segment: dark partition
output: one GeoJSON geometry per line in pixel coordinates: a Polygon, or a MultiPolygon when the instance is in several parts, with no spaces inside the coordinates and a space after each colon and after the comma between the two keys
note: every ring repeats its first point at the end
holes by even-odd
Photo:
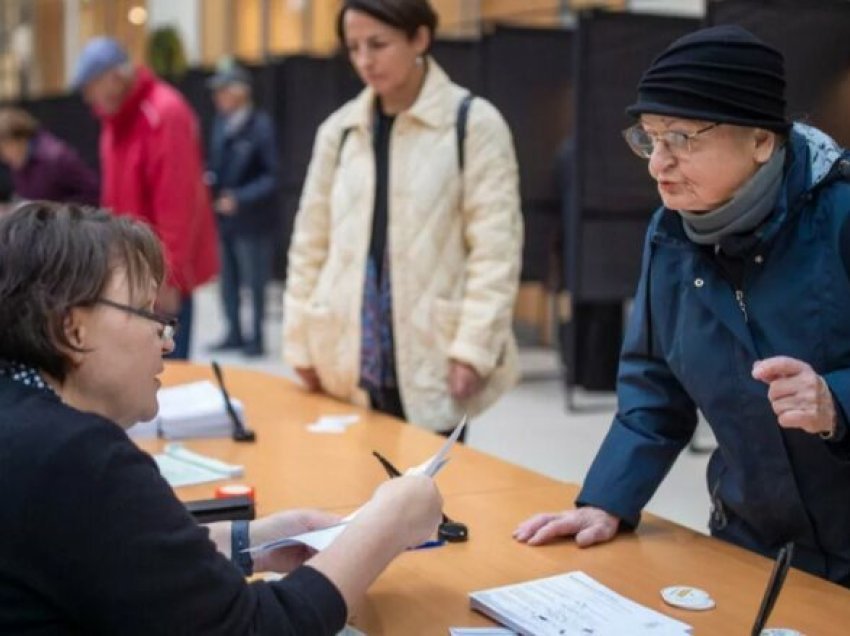
{"type": "Polygon", "coordinates": [[[29,112],[39,120],[45,128],[64,140],[76,149],[87,163],[93,168],[99,170],[98,143],[100,124],[91,111],[77,94],[43,98],[24,102],[19,105],[29,112]]]}
{"type": "Polygon", "coordinates": [[[511,128],[519,160],[522,197],[524,202],[556,202],[559,198],[554,172],[554,162],[561,143],[572,132],[573,122],[573,31],[564,29],[538,29],[514,27],[498,27],[484,42],[485,58],[486,95],[502,113],[511,128]]]}
{"type": "Polygon", "coordinates": [[[616,301],[632,296],[638,275],[643,238],[647,222],[659,202],[655,187],[647,171],[646,162],[633,155],[622,138],[621,130],[633,123],[623,111],[634,100],[639,79],[654,58],[673,40],[699,26],[699,22],[693,19],[641,14],[591,12],[580,16],[576,39],[575,148],[572,164],[572,198],[567,210],[567,280],[575,300],[616,301]]]}
{"type": "Polygon", "coordinates": [[[780,50],[785,58],[787,85],[788,115],[794,119],[808,122],[824,130],[845,146],[850,146],[850,3],[845,0],[809,0],[802,2],[795,0],[726,0],[709,2],[707,21],[711,24],[740,24],[780,50]]]}
{"type": "Polygon", "coordinates": [[[483,42],[485,94],[501,112],[511,129],[519,166],[520,184],[525,231],[522,270],[522,280],[545,281],[551,278],[553,262],[559,262],[562,251],[560,207],[561,190],[557,172],[557,156],[562,141],[571,134],[573,122],[572,109],[573,31],[564,29],[544,29],[498,26],[483,42]]]}
{"type": "Polygon", "coordinates": [[[451,78],[456,83],[470,90],[474,94],[481,95],[485,92],[482,48],[480,40],[436,40],[430,53],[451,78]]]}

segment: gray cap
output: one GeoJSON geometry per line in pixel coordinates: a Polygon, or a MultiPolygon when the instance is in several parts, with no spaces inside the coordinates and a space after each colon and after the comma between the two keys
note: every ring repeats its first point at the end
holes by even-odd
{"type": "Polygon", "coordinates": [[[250,88],[251,86],[251,77],[247,70],[240,66],[236,65],[232,65],[218,71],[207,80],[207,86],[213,90],[217,90],[233,84],[240,84],[250,88]]]}
{"type": "Polygon", "coordinates": [[[107,71],[127,63],[129,60],[129,56],[122,46],[114,39],[107,37],[97,37],[89,41],[84,48],[78,59],[70,86],[71,90],[76,91],[84,88],[87,84],[107,71]]]}

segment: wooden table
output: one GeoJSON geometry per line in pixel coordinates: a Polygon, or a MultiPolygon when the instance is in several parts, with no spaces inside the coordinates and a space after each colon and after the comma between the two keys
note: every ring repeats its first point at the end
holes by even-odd
{"type": "MultiPolygon", "coordinates": [[[[731,545],[694,532],[647,513],[637,531],[602,546],[579,550],[571,540],[533,549],[512,540],[511,533],[519,521],[536,512],[562,509],[572,502],[577,488],[548,478],[463,446],[456,446],[449,463],[437,478],[448,515],[469,525],[470,541],[406,554],[398,558],[376,582],[351,622],[368,634],[406,635],[447,634],[449,626],[485,626],[493,623],[469,609],[469,592],[580,569],[626,597],[693,625],[695,634],[749,634],[773,562],[731,545]],[[658,592],[667,585],[689,584],[708,590],[718,603],[716,609],[705,612],[689,612],[664,605],[658,592]]],[[[419,463],[438,450],[444,439],[412,426],[323,396],[310,395],[287,380],[256,372],[228,368],[224,371],[230,393],[244,402],[247,422],[259,435],[257,444],[236,444],[229,440],[193,440],[186,443],[193,450],[246,466],[244,481],[257,489],[259,515],[284,508],[311,506],[345,512],[363,503],[378,483],[387,477],[370,452],[378,449],[401,468],[419,463]],[[356,413],[362,419],[340,436],[309,433],[304,426],[322,415],[356,413]]],[[[850,590],[792,569],[768,625],[790,627],[809,635],[850,633],[850,590]]],[[[170,362],[163,381],[170,385],[213,376],[205,367],[170,362]]],[[[209,497],[218,483],[177,489],[183,499],[209,497]]],[[[139,444],[148,451],[159,451],[163,442],[146,441],[139,444]]]]}

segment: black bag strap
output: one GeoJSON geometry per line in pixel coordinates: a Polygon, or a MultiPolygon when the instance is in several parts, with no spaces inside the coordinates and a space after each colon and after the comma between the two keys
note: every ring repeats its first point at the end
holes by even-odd
{"type": "Polygon", "coordinates": [[[342,129],[340,141],[337,152],[336,163],[335,162],[336,167],[339,167],[341,160],[342,152],[346,141],[353,128],[354,127],[350,126],[342,129]]]}
{"type": "Polygon", "coordinates": [[[471,93],[467,93],[461,101],[458,108],[456,122],[457,148],[459,172],[463,173],[465,166],[465,140],[468,123],[469,112],[472,101],[474,97],[471,93]]]}

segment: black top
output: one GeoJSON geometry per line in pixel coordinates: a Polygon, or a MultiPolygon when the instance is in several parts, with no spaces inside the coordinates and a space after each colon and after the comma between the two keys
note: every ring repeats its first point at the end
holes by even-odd
{"type": "Polygon", "coordinates": [[[344,601],[335,586],[317,571],[304,565],[277,583],[247,583],[233,564],[215,549],[207,529],[195,523],[159,473],[151,457],[138,449],[119,426],[98,416],[79,412],[61,403],[55,395],[0,376],[0,483],[4,494],[0,512],[0,634],[116,634],[129,635],[206,634],[288,634],[333,635],[343,628],[347,612],[344,601]]]}
{"type": "Polygon", "coordinates": [[[395,117],[386,115],[378,104],[374,125],[373,140],[376,172],[375,195],[369,256],[373,261],[379,274],[379,281],[383,274],[383,268],[388,222],[390,166],[390,140],[395,117]]]}

